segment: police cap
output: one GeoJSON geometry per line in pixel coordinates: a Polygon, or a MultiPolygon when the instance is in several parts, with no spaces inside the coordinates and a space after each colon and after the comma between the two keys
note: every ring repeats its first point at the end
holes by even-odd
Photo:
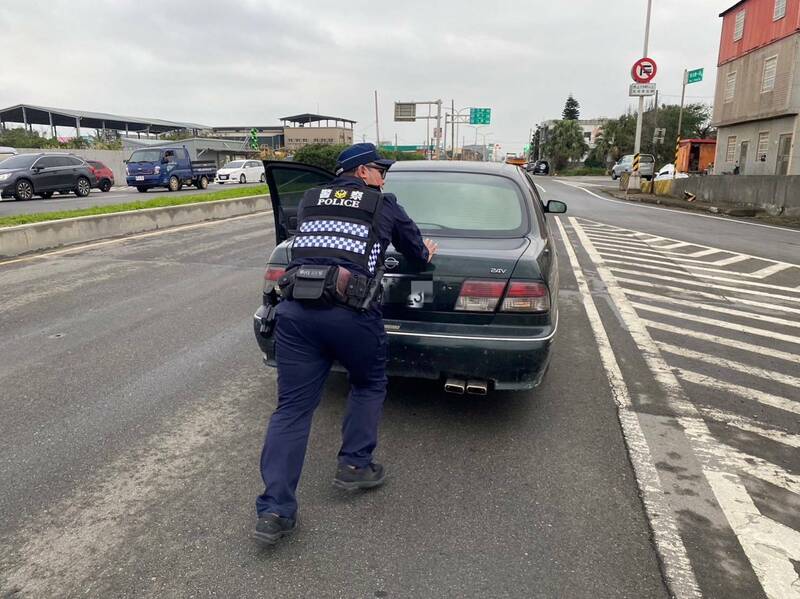
{"type": "Polygon", "coordinates": [[[343,172],[352,170],[359,166],[374,163],[388,170],[394,162],[394,160],[382,159],[373,143],[358,143],[348,147],[338,156],[335,171],[336,176],[343,172]]]}

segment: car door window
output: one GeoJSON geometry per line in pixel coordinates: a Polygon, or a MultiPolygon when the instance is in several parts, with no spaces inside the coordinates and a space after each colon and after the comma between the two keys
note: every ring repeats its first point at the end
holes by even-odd
{"type": "Polygon", "coordinates": [[[58,157],[47,156],[41,158],[36,162],[34,166],[44,169],[47,168],[52,168],[56,166],[60,166],[57,161],[58,161],[58,157]]]}
{"type": "Polygon", "coordinates": [[[276,236],[278,243],[294,234],[297,226],[297,212],[300,201],[305,191],[313,187],[327,184],[335,178],[334,174],[317,167],[296,163],[271,162],[264,166],[272,204],[276,227],[276,236]]]}
{"type": "Polygon", "coordinates": [[[67,165],[72,166],[82,166],[84,165],[84,161],[76,157],[66,157],[67,163],[67,165]]]}

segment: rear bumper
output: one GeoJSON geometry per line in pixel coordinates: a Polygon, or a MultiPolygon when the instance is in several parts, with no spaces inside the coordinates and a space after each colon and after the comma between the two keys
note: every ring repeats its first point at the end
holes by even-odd
{"type": "MultiPolygon", "coordinates": [[[[449,377],[486,380],[495,390],[520,390],[531,389],[539,385],[547,369],[551,354],[551,348],[558,325],[534,328],[529,336],[509,335],[490,336],[458,331],[432,332],[391,330],[395,327],[402,328],[388,319],[386,325],[389,342],[389,361],[387,365],[387,373],[392,376],[441,380],[449,377]]],[[[261,333],[261,320],[265,311],[263,305],[254,315],[254,332],[266,364],[275,366],[274,338],[261,333]]]]}

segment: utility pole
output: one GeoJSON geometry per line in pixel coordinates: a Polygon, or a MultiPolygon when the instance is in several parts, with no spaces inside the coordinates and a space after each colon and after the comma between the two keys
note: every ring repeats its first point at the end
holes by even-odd
{"type": "Polygon", "coordinates": [[[686,87],[688,80],[688,69],[685,69],[683,75],[681,101],[679,112],[678,128],[677,131],[676,140],[675,157],[673,163],[673,179],[676,177],[678,156],[682,134],[682,118],[684,106],[685,94],[686,87]]]}
{"type": "Polygon", "coordinates": [[[454,99],[451,99],[451,159],[454,160],[455,158],[455,148],[456,144],[455,129],[455,116],[454,99]]]}
{"type": "MultiPolygon", "coordinates": [[[[638,158],[641,148],[641,142],[642,126],[644,106],[644,96],[639,96],[638,111],[636,129],[634,153],[638,158]]],[[[652,4],[652,0],[648,0],[647,5],[646,24],[644,40],[643,53],[642,58],[647,57],[648,53],[650,25],[650,21],[652,4]]],[[[638,162],[635,157],[634,169],[629,180],[628,190],[633,185],[638,191],[641,179],[638,168],[638,162]]]]}
{"type": "Polygon", "coordinates": [[[426,121],[426,139],[425,143],[426,147],[425,156],[426,154],[426,160],[432,160],[431,149],[430,127],[431,107],[428,103],[428,117],[426,121]]]}
{"type": "Polygon", "coordinates": [[[379,120],[378,111],[378,95],[376,89],[374,93],[375,103],[375,112],[376,134],[377,139],[376,144],[376,148],[380,148],[379,120]]]}

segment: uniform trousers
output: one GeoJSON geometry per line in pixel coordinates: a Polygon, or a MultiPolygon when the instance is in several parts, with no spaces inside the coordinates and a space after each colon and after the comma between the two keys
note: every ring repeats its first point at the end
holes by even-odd
{"type": "Polygon", "coordinates": [[[387,340],[381,314],[376,310],[357,312],[343,307],[309,308],[296,301],[283,301],[277,308],[276,331],[276,355],[278,378],[278,404],[270,419],[261,456],[261,472],[266,490],[256,499],[257,514],[274,513],[286,518],[294,518],[297,509],[296,490],[302,470],[314,411],[319,404],[325,382],[334,360],[338,361],[348,372],[351,387],[342,424],[342,443],[338,455],[338,463],[362,468],[370,464],[376,444],[387,382],[386,372],[387,340]]]}

